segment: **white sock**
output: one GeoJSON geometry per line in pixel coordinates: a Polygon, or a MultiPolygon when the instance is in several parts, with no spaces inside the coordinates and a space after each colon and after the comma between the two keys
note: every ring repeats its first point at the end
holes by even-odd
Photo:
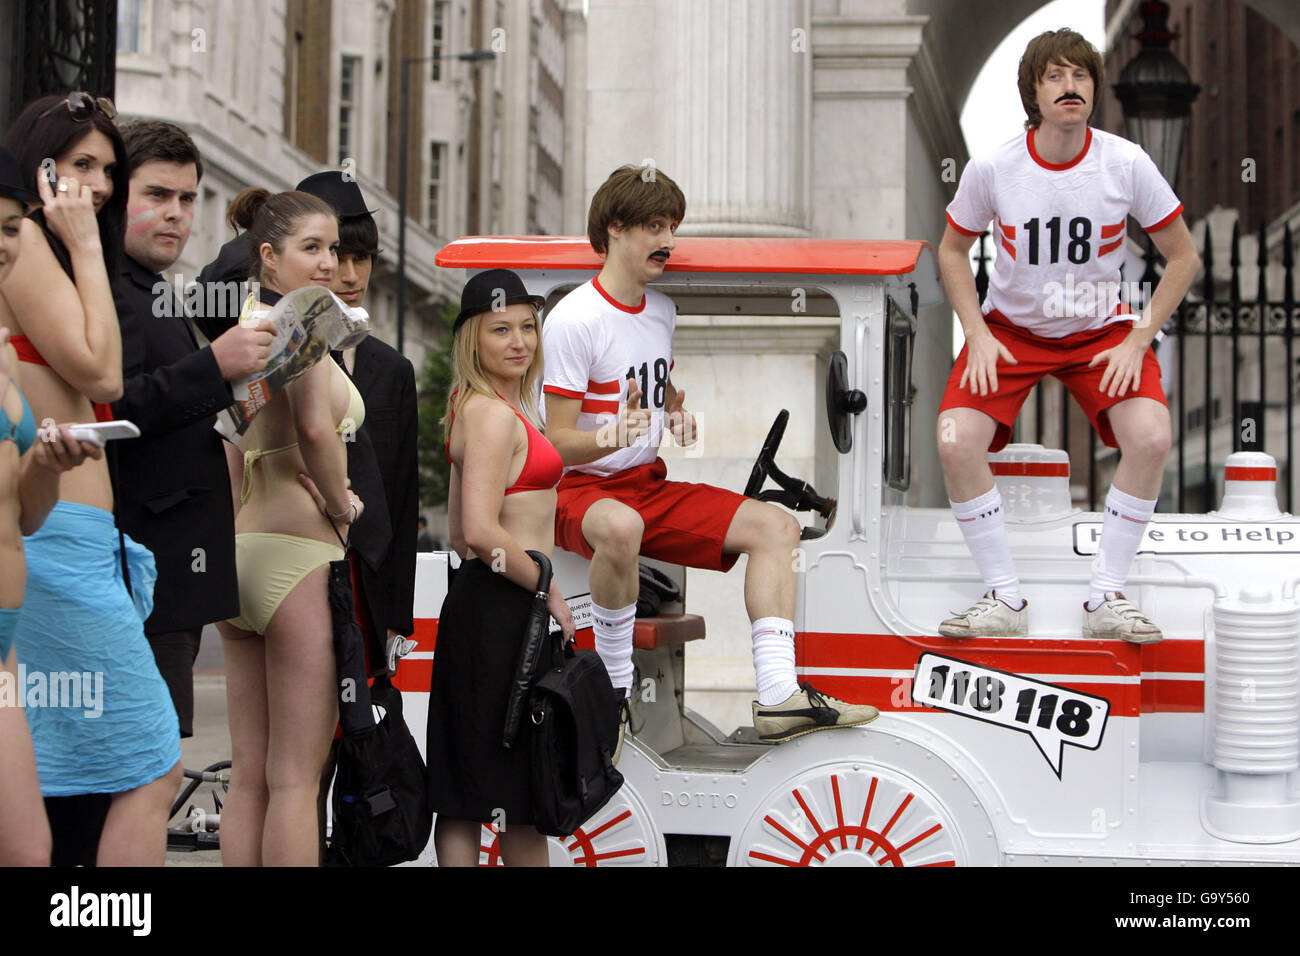
{"type": "Polygon", "coordinates": [[[1014,567],[1006,529],[1000,492],[996,484],[991,490],[980,496],[965,502],[950,501],[951,509],[988,590],[996,591],[996,597],[1016,610],[1022,606],[1019,579],[1014,567]]]}
{"type": "Polygon", "coordinates": [[[1132,561],[1140,545],[1144,532],[1154,513],[1157,500],[1145,500],[1127,494],[1112,486],[1106,498],[1102,533],[1096,557],[1093,561],[1088,608],[1095,609],[1105,598],[1105,592],[1120,591],[1125,585],[1132,561]]]}
{"type": "Polygon", "coordinates": [[[636,603],[620,609],[607,609],[593,602],[592,607],[595,649],[605,666],[614,687],[625,691],[625,696],[630,696],[634,675],[632,659],[636,603]]]}
{"type": "Polygon", "coordinates": [[[792,621],[774,617],[765,617],[752,623],[753,654],[759,703],[763,706],[771,706],[782,702],[799,690],[795,669],[794,630],[792,621]]]}

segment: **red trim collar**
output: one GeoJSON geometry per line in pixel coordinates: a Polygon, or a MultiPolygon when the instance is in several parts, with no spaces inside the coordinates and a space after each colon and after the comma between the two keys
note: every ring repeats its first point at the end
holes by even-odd
{"type": "Polygon", "coordinates": [[[1089,126],[1086,131],[1085,144],[1079,154],[1069,161],[1062,164],[1056,164],[1045,161],[1037,152],[1035,148],[1035,135],[1036,129],[1029,130],[1026,135],[1027,149],[1032,159],[1040,166],[1051,171],[1062,171],[1070,169],[1082,161],[1088,152],[1092,141],[1092,131],[1089,126]]]}
{"type": "Polygon", "coordinates": [[[644,309],[646,300],[644,293],[639,304],[635,307],[630,307],[618,301],[608,294],[601,285],[597,276],[592,279],[593,286],[608,303],[621,311],[631,314],[638,314],[644,309]]]}

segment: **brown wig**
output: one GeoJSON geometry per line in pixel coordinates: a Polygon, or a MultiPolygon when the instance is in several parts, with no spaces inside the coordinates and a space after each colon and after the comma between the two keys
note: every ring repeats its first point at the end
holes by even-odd
{"type": "Polygon", "coordinates": [[[1052,64],[1064,65],[1068,63],[1088,70],[1093,80],[1093,101],[1090,105],[1089,120],[1095,111],[1097,100],[1103,93],[1104,70],[1101,56],[1088,40],[1073,30],[1065,28],[1039,34],[1029,42],[1019,63],[1018,76],[1018,88],[1026,114],[1025,129],[1036,129],[1043,119],[1037,104],[1037,85],[1052,64]]]}
{"type": "Polygon", "coordinates": [[[651,166],[626,165],[614,171],[595,193],[589,209],[588,237],[593,249],[600,254],[606,254],[608,245],[608,227],[613,224],[628,227],[644,225],[659,215],[679,224],[684,217],[686,204],[683,193],[671,178],[651,166]]]}

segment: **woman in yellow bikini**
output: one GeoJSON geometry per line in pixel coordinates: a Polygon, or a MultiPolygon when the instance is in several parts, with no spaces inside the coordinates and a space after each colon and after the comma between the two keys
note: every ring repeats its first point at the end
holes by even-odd
{"type": "MultiPolygon", "coordinates": [[[[232,461],[232,473],[243,470],[236,519],[236,552],[242,615],[218,626],[223,637],[233,770],[222,820],[222,865],[318,865],[319,839],[316,808],[319,781],[337,719],[331,617],[327,599],[327,564],[344,556],[331,521],[343,532],[360,517],[364,505],[348,487],[343,429],[359,428],[365,412],[359,393],[334,362],[321,361],[279,393],[258,414],[243,437],[243,461],[232,461]],[[324,499],[319,508],[304,480],[309,477],[324,499]]],[[[261,303],[268,308],[283,294],[313,283],[328,287],[337,266],[337,221],[331,208],[318,198],[298,191],[272,195],[261,189],[247,189],[232,202],[231,219],[248,232],[254,257],[249,273],[260,282],[261,303]]]]}

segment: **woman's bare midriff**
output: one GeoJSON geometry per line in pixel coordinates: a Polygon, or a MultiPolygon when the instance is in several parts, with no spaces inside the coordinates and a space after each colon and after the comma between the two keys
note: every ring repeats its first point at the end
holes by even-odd
{"type": "MultiPolygon", "coordinates": [[[[92,423],[96,420],[91,402],[60,377],[51,366],[23,362],[20,371],[23,391],[31,407],[38,426],[48,419],[61,425],[92,423]]],[[[98,460],[88,458],[84,463],[61,475],[59,500],[88,505],[112,512],[113,499],[106,458],[98,460]]],[[[22,334],[15,317],[0,297],[0,327],[9,324],[12,334],[22,334]]]]}
{"type": "MultiPolygon", "coordinates": [[[[298,446],[260,458],[252,467],[250,496],[240,509],[236,519],[236,533],[258,532],[288,534],[337,545],[338,539],[312,497],[299,481],[298,474],[309,474],[298,446]]],[[[280,392],[259,412],[241,444],[243,450],[279,448],[299,440],[286,393],[280,392]]],[[[336,422],[342,420],[348,408],[350,393],[344,374],[329,357],[320,360],[329,365],[331,379],[329,389],[331,419],[336,422]]],[[[346,526],[336,521],[340,533],[346,538],[346,526]]]]}
{"type": "MultiPolygon", "coordinates": [[[[554,548],[554,516],[557,494],[554,488],[514,493],[504,496],[499,519],[503,529],[518,541],[524,550],[538,550],[549,556],[554,548]]],[[[522,422],[516,421],[516,442],[509,473],[511,483],[516,481],[524,468],[528,452],[528,434],[522,422]]],[[[491,555],[476,556],[471,549],[470,554],[490,563],[491,555]]]]}

